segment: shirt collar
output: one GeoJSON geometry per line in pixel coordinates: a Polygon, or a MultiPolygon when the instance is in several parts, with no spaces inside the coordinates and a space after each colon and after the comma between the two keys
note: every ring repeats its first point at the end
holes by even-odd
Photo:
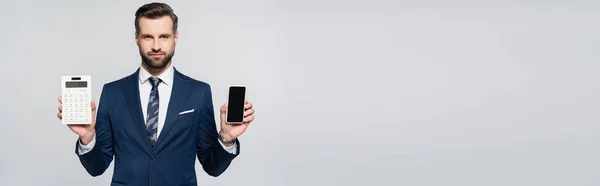
{"type": "MultiPolygon", "coordinates": [[[[159,78],[163,81],[160,82],[163,83],[168,86],[170,86],[171,85],[173,80],[174,74],[173,66],[169,64],[169,66],[164,72],[157,76],[155,76],[159,78]]],[[[144,68],[140,66],[139,79],[141,84],[143,84],[147,82],[150,76],[151,77],[153,76],[144,68]]]]}

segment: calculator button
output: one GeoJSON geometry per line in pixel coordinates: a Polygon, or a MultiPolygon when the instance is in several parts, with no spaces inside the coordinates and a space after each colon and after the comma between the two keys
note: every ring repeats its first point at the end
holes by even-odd
{"type": "Polygon", "coordinates": [[[91,106],[90,94],[89,89],[66,89],[63,95],[63,101],[62,105],[63,107],[63,120],[67,123],[87,123],[91,122],[91,110],[90,106],[91,106]]]}

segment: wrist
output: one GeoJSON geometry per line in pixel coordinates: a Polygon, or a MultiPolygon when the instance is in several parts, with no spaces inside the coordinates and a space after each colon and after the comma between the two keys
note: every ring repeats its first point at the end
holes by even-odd
{"type": "Polygon", "coordinates": [[[237,137],[230,135],[223,131],[220,131],[219,134],[219,136],[225,138],[229,139],[233,139],[237,137]]]}
{"type": "Polygon", "coordinates": [[[219,132],[219,134],[218,138],[221,142],[227,146],[233,145],[235,143],[236,139],[236,137],[234,137],[223,132],[219,132]]]}
{"type": "Polygon", "coordinates": [[[90,131],[92,132],[89,132],[81,136],[79,136],[80,140],[80,143],[83,145],[87,145],[91,142],[95,135],[95,131],[90,131]]]}

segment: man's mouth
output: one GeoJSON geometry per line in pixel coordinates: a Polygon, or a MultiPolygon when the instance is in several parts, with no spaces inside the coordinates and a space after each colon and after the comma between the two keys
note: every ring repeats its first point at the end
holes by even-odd
{"type": "Polygon", "coordinates": [[[149,54],[153,57],[160,57],[164,55],[165,54],[157,53],[152,53],[154,54],[149,54]]]}

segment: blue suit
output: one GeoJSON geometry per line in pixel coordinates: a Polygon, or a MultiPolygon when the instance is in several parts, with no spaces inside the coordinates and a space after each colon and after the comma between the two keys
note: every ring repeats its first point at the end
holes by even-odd
{"type": "Polygon", "coordinates": [[[82,155],[78,155],[81,163],[90,175],[95,176],[102,175],[115,157],[114,172],[111,185],[160,186],[191,185],[197,185],[195,167],[196,156],[207,174],[213,176],[218,176],[226,170],[232,161],[240,152],[240,144],[237,140],[236,155],[225,151],[219,142],[214,115],[212,97],[210,85],[186,76],[174,69],[173,86],[164,126],[154,147],[148,138],[142,113],[138,84],[139,79],[138,75],[140,68],[135,73],[122,79],[105,84],[103,87],[97,111],[96,130],[96,143],[92,150],[82,155]],[[179,112],[194,109],[195,112],[179,115],[179,112]]]}

